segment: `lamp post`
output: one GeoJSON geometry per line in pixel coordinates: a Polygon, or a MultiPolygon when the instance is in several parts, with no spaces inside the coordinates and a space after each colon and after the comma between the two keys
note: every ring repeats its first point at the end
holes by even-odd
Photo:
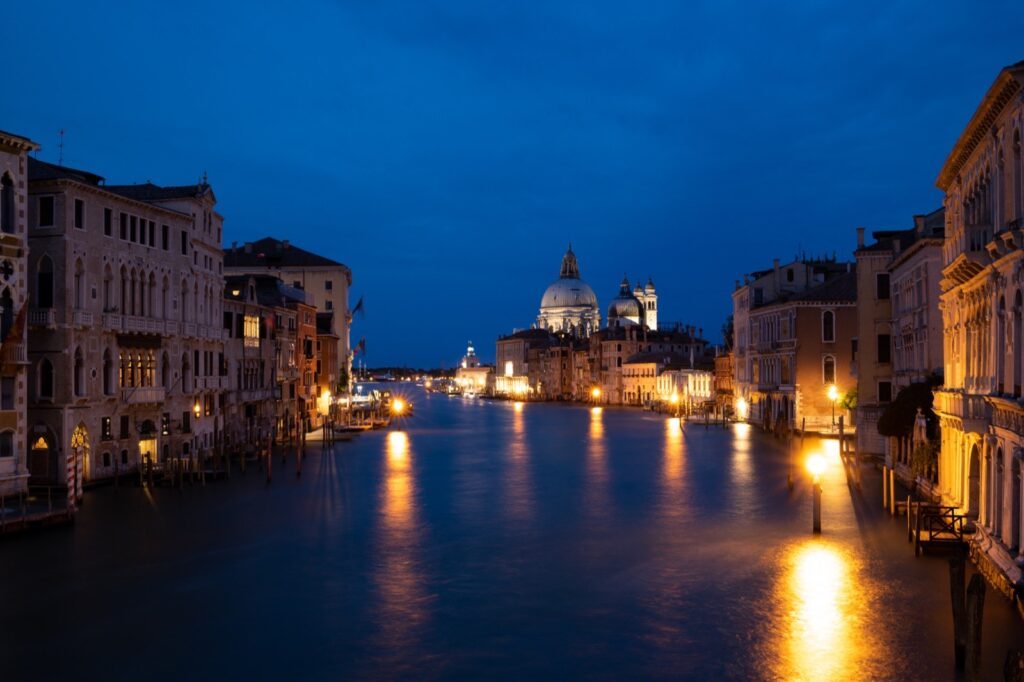
{"type": "Polygon", "coordinates": [[[675,416],[677,418],[679,418],[679,407],[680,401],[678,393],[674,391],[671,395],[670,399],[670,403],[674,406],[675,416]]]}
{"type": "Polygon", "coordinates": [[[813,503],[812,518],[812,532],[815,534],[821,534],[821,476],[825,468],[825,460],[823,456],[819,454],[813,454],[807,459],[806,466],[812,478],[813,503]]]}
{"type": "Polygon", "coordinates": [[[591,397],[594,404],[596,404],[600,401],[601,393],[601,388],[594,386],[591,391],[591,397]]]}
{"type": "Polygon", "coordinates": [[[836,424],[835,415],[835,408],[836,402],[839,397],[839,393],[837,388],[835,384],[831,384],[828,389],[827,395],[832,405],[832,427],[834,428],[836,424]]]}

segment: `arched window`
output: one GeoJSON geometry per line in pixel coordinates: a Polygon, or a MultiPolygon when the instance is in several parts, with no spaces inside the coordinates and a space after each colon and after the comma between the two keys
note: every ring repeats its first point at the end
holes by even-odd
{"type": "Polygon", "coordinates": [[[54,304],[54,273],[52,260],[45,254],[39,261],[37,273],[37,279],[36,304],[38,308],[46,309],[53,308],[54,304]]]}
{"type": "Polygon", "coordinates": [[[43,358],[40,362],[39,369],[39,398],[52,399],[54,394],[54,376],[52,363],[47,358],[43,358]]]}
{"type": "Polygon", "coordinates": [[[151,272],[149,276],[148,285],[148,293],[147,306],[148,314],[152,317],[157,317],[157,311],[155,306],[156,302],[156,286],[157,286],[155,274],[151,272]]]}
{"type": "Polygon", "coordinates": [[[171,388],[171,369],[168,355],[163,352],[161,359],[161,382],[165,390],[169,392],[171,388]]]}
{"type": "Polygon", "coordinates": [[[826,355],[823,359],[823,383],[827,385],[831,385],[836,383],[836,369],[834,356],[826,355]]]}
{"type": "Polygon", "coordinates": [[[103,393],[106,395],[112,395],[114,392],[114,369],[110,349],[104,350],[102,375],[103,379],[103,393]]]}
{"type": "Polygon", "coordinates": [[[104,269],[103,292],[103,308],[104,312],[109,312],[115,306],[113,297],[114,297],[111,266],[107,264],[104,269]]]}
{"type": "Polygon", "coordinates": [[[171,319],[170,310],[170,298],[169,281],[165,274],[164,279],[163,277],[161,300],[161,314],[164,319],[171,319]]]}
{"type": "Polygon", "coordinates": [[[132,269],[130,273],[129,290],[129,296],[128,307],[124,312],[127,314],[135,315],[137,308],[137,294],[138,278],[136,270],[132,269]]]}
{"type": "Polygon", "coordinates": [[[822,317],[822,341],[828,343],[835,342],[835,322],[834,311],[828,310],[823,312],[822,317]]]}
{"type": "Polygon", "coordinates": [[[130,296],[129,291],[130,282],[126,266],[122,266],[120,272],[121,287],[120,288],[120,307],[119,312],[122,314],[128,314],[128,305],[130,296]]]}
{"type": "Polygon", "coordinates": [[[75,261],[74,280],[74,307],[81,310],[85,305],[85,271],[82,260],[80,258],[75,261]]]}
{"type": "Polygon", "coordinates": [[[188,303],[189,295],[188,284],[186,280],[182,280],[181,284],[180,299],[180,305],[181,309],[180,314],[180,318],[182,322],[187,322],[191,321],[191,316],[189,312],[189,307],[188,303]]]}
{"type": "Polygon", "coordinates": [[[184,393],[190,393],[193,391],[192,384],[192,369],[190,364],[188,351],[182,354],[181,368],[182,366],[182,389],[184,393]]]}
{"type": "Polygon", "coordinates": [[[12,233],[16,232],[15,225],[14,194],[14,183],[9,173],[5,173],[0,181],[0,231],[7,233],[12,233]]]}
{"type": "Polygon", "coordinates": [[[85,370],[83,354],[80,347],[75,349],[74,358],[73,387],[75,396],[80,397],[85,395],[85,370]]]}
{"type": "Polygon", "coordinates": [[[0,340],[5,339],[13,326],[14,320],[14,302],[9,288],[5,288],[0,296],[0,340]]]}

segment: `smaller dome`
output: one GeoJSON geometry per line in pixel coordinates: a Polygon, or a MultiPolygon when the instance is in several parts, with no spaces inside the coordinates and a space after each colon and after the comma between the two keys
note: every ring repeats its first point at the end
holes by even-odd
{"type": "Polygon", "coordinates": [[[627,321],[639,324],[641,316],[642,305],[630,289],[630,282],[625,276],[620,285],[619,295],[608,304],[607,317],[610,325],[617,320],[619,324],[623,321],[627,321]]]}

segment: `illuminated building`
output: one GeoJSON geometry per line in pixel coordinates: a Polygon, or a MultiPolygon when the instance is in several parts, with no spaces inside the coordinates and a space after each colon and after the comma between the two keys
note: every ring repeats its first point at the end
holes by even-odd
{"type": "Polygon", "coordinates": [[[863,227],[857,229],[857,281],[858,345],[856,361],[858,400],[855,415],[858,444],[861,453],[883,454],[894,449],[878,431],[878,421],[886,407],[896,396],[899,390],[914,381],[922,381],[941,372],[941,322],[938,310],[938,281],[940,277],[943,213],[941,209],[925,216],[914,216],[914,227],[905,230],[877,231],[873,233],[874,243],[865,244],[863,227]]]}
{"type": "Polygon", "coordinates": [[[600,326],[600,313],[596,295],[589,285],[581,279],[576,257],[570,246],[562,260],[559,278],[548,287],[543,295],[536,324],[538,328],[552,332],[563,332],[581,338],[586,338],[600,326]]]}
{"type": "Polygon", "coordinates": [[[351,372],[351,365],[349,292],[352,282],[351,270],[341,263],[293,245],[289,241],[268,237],[252,242],[247,242],[241,246],[234,242],[224,253],[224,269],[227,274],[262,274],[277,277],[289,286],[307,292],[319,307],[319,312],[332,313],[330,335],[337,337],[336,341],[340,380],[347,385],[351,372]]]}
{"type": "Polygon", "coordinates": [[[0,339],[4,340],[0,353],[0,494],[9,495],[27,490],[31,448],[35,440],[34,435],[27,427],[26,386],[28,382],[26,317],[29,294],[27,218],[28,198],[26,191],[29,159],[28,152],[38,149],[38,145],[27,138],[0,132],[0,281],[0,339]]]}
{"type": "Polygon", "coordinates": [[[478,394],[489,392],[493,378],[493,367],[481,364],[480,359],[476,354],[472,342],[468,342],[466,355],[461,360],[455,379],[457,385],[464,391],[478,394]]]}
{"type": "Polygon", "coordinates": [[[827,394],[829,386],[836,386],[842,395],[852,387],[853,340],[856,336],[856,274],[852,264],[826,259],[796,261],[782,266],[776,259],[772,268],[746,276],[742,285],[738,283],[733,293],[735,380],[734,385],[737,404],[742,400],[750,421],[767,429],[782,430],[800,428],[806,419],[807,429],[826,431],[832,428],[832,403],[827,394]]]}
{"type": "Polygon", "coordinates": [[[208,183],[181,186],[109,185],[99,175],[30,159],[28,217],[30,256],[29,275],[35,291],[28,314],[30,376],[28,382],[30,428],[33,439],[30,466],[33,482],[67,483],[80,495],[82,481],[107,477],[136,468],[141,463],[211,453],[221,442],[223,425],[220,410],[223,383],[221,216],[215,211],[216,199],[208,183]]]}
{"type": "Polygon", "coordinates": [[[1021,282],[1024,259],[1020,230],[1024,227],[1024,162],[1021,143],[1024,132],[1024,61],[1001,70],[944,162],[936,184],[944,192],[945,228],[940,303],[943,321],[944,385],[935,392],[935,409],[941,420],[941,450],[938,462],[938,490],[945,504],[953,505],[977,523],[971,541],[983,572],[1006,594],[1021,583],[1024,542],[1022,475],[1024,443],[1024,407],[1021,403],[1024,368],[1024,289],[1021,282]]]}

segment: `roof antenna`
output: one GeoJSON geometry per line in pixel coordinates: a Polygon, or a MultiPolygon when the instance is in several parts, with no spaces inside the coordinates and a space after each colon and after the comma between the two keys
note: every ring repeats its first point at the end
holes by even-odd
{"type": "Polygon", "coordinates": [[[65,135],[65,131],[62,127],[59,131],[59,141],[58,145],[59,153],[58,165],[63,166],[64,137],[65,135]]]}
{"type": "Polygon", "coordinates": [[[208,184],[208,177],[207,172],[205,169],[202,176],[202,180],[201,184],[204,185],[204,186],[208,184]]]}

